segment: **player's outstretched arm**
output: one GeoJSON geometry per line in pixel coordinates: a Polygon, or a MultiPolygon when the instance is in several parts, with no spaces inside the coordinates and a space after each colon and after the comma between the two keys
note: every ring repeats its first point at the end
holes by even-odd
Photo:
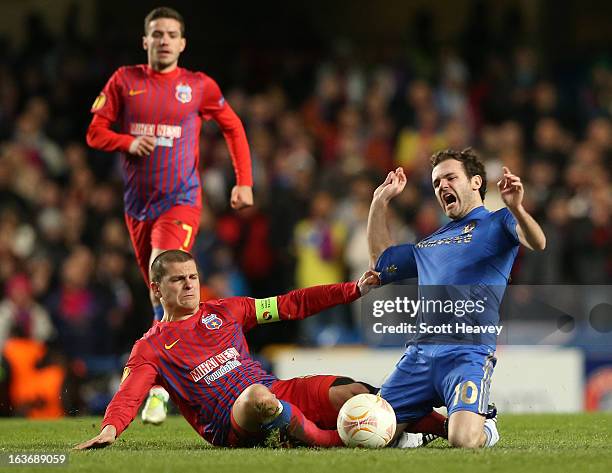
{"type": "Polygon", "coordinates": [[[106,447],[112,444],[116,439],[116,428],[112,425],[106,425],[102,431],[98,435],[87,441],[83,442],[79,444],[74,447],[75,450],[82,450],[102,448],[106,447]]]}
{"type": "Polygon", "coordinates": [[[154,364],[150,360],[149,347],[137,341],[133,348],[123,373],[123,377],[118,390],[113,397],[106,410],[100,434],[92,439],[77,446],[76,449],[100,448],[108,446],[118,438],[134,419],[140,406],[152,387],[157,382],[157,370],[154,364]]]}
{"type": "Polygon", "coordinates": [[[234,313],[243,313],[244,317],[241,321],[246,331],[250,330],[258,325],[276,322],[283,320],[300,320],[340,304],[349,304],[379,284],[377,273],[369,271],[362,276],[358,282],[349,282],[316,286],[294,290],[282,295],[261,299],[242,297],[229,298],[225,300],[225,304],[237,304],[234,313]]]}
{"type": "Polygon", "coordinates": [[[516,229],[520,243],[532,250],[544,250],[546,245],[546,237],[541,227],[529,213],[524,208],[522,204],[524,195],[524,188],[520,178],[510,172],[509,168],[503,166],[503,177],[497,184],[504,202],[517,221],[517,225],[516,229]]]}
{"type": "Polygon", "coordinates": [[[369,290],[380,285],[380,280],[376,272],[368,270],[361,277],[357,282],[351,282],[316,286],[292,291],[284,295],[278,297],[278,306],[279,314],[281,319],[302,319],[317,314],[322,311],[340,304],[345,304],[350,303],[369,292],[369,290]]]}
{"type": "Polygon", "coordinates": [[[389,233],[387,213],[389,202],[403,191],[407,181],[406,177],[402,168],[398,168],[394,171],[391,171],[383,183],[375,190],[369,212],[367,228],[367,233],[370,261],[370,267],[374,268],[377,260],[384,250],[393,245],[393,241],[389,233]]]}

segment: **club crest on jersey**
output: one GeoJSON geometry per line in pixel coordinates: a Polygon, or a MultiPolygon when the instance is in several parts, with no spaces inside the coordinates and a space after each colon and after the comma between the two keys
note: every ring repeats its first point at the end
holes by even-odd
{"type": "Polygon", "coordinates": [[[201,318],[201,323],[205,325],[209,330],[216,330],[220,328],[223,322],[222,321],[220,317],[215,314],[210,314],[206,316],[203,315],[201,318]]]}
{"type": "Polygon", "coordinates": [[[391,265],[386,268],[385,269],[386,272],[390,274],[393,274],[397,273],[398,269],[399,268],[395,265],[391,265]]]}
{"type": "Polygon", "coordinates": [[[463,229],[462,233],[470,233],[476,226],[476,221],[470,221],[468,224],[467,223],[463,229]]]}
{"type": "Polygon", "coordinates": [[[180,83],[176,87],[176,91],[175,96],[178,101],[184,104],[190,102],[192,99],[192,88],[188,84],[180,83]]]}

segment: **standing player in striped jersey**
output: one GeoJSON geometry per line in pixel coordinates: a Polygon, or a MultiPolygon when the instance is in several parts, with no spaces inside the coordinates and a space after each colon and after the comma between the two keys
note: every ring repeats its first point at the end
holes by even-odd
{"type": "MultiPolygon", "coordinates": [[[[204,73],[191,71],[178,67],[178,60],[186,45],[184,21],[181,15],[173,9],[161,7],[150,12],[145,19],[144,26],[143,48],[147,51],[148,64],[122,67],[113,74],[92,106],[93,118],[87,133],[87,142],[91,147],[109,152],[120,151],[125,188],[124,194],[125,218],[139,267],[148,287],[150,264],[158,254],[167,249],[191,250],[199,227],[201,204],[201,187],[198,167],[199,157],[199,139],[202,120],[214,119],[222,131],[230,152],[236,176],[236,184],[231,191],[231,207],[237,210],[253,205],[251,163],[247,140],[241,121],[225,100],[216,82],[204,73]],[[118,126],[119,132],[111,130],[112,125],[118,126]]],[[[143,421],[157,424],[165,420],[167,393],[155,389],[143,410],[143,421]]],[[[155,295],[150,293],[155,319],[160,320],[164,311],[155,295]]]]}
{"type": "Polygon", "coordinates": [[[75,447],[81,449],[104,447],[114,442],[133,420],[142,401],[153,384],[158,383],[165,387],[185,418],[204,439],[217,446],[245,446],[257,443],[266,432],[276,428],[286,431],[289,436],[306,444],[326,447],[343,446],[335,427],[338,411],[344,402],[353,395],[374,391],[369,385],[334,376],[317,376],[280,380],[263,370],[260,364],[251,358],[244,334],[259,324],[304,318],[338,304],[352,302],[368,291],[377,278],[373,272],[366,272],[357,283],[343,283],[300,289],[281,296],[258,300],[245,297],[237,297],[200,303],[199,280],[195,262],[189,253],[178,250],[170,250],[160,254],[154,261],[151,267],[152,289],[160,299],[165,311],[164,318],[135,343],[125,369],[120,387],[107,408],[100,435],[75,447]]]}

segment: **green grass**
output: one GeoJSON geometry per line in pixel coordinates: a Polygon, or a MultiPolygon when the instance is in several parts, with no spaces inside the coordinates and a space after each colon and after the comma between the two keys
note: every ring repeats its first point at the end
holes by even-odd
{"type": "MultiPolygon", "coordinates": [[[[503,472],[523,473],[528,472],[612,472],[612,414],[582,414],[578,415],[500,415],[501,441],[492,449],[469,451],[450,449],[444,440],[437,440],[425,448],[414,450],[389,450],[372,451],[345,449],[324,450],[306,449],[214,449],[205,444],[182,418],[174,417],[159,427],[144,426],[137,420],[114,445],[105,449],[82,452],[70,452],[72,446],[97,434],[100,418],[80,418],[55,421],[28,421],[21,419],[0,420],[0,452],[4,454],[11,452],[69,452],[69,463],[68,467],[54,467],[51,471],[72,471],[116,473],[165,472],[250,473],[261,472],[356,473],[418,472],[441,473],[460,471],[496,473],[503,472]]],[[[0,468],[3,471],[28,471],[25,467],[0,468]]],[[[28,470],[41,472],[46,469],[39,467],[28,470]]]]}

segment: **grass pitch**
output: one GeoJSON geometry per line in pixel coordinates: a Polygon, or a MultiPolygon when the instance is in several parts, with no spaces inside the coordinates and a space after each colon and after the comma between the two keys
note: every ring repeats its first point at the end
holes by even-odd
{"type": "Polygon", "coordinates": [[[114,445],[105,449],[71,453],[70,447],[95,435],[99,430],[100,418],[80,418],[55,421],[28,421],[21,419],[0,420],[0,454],[23,452],[52,452],[69,454],[69,465],[60,467],[0,467],[2,471],[39,471],[50,468],[54,471],[74,471],[111,473],[170,472],[195,472],[220,473],[229,472],[252,473],[258,472],[273,473],[298,472],[319,473],[330,471],[337,473],[373,472],[377,473],[398,472],[420,472],[435,473],[465,471],[470,473],[529,472],[612,472],[612,414],[582,414],[578,415],[502,415],[499,422],[501,441],[492,449],[469,451],[450,449],[444,440],[437,440],[425,448],[413,450],[399,450],[393,449],[374,451],[351,449],[318,450],[302,448],[290,450],[257,448],[236,450],[211,448],[200,439],[182,417],[172,417],[160,427],[145,426],[136,420],[114,445]]]}

